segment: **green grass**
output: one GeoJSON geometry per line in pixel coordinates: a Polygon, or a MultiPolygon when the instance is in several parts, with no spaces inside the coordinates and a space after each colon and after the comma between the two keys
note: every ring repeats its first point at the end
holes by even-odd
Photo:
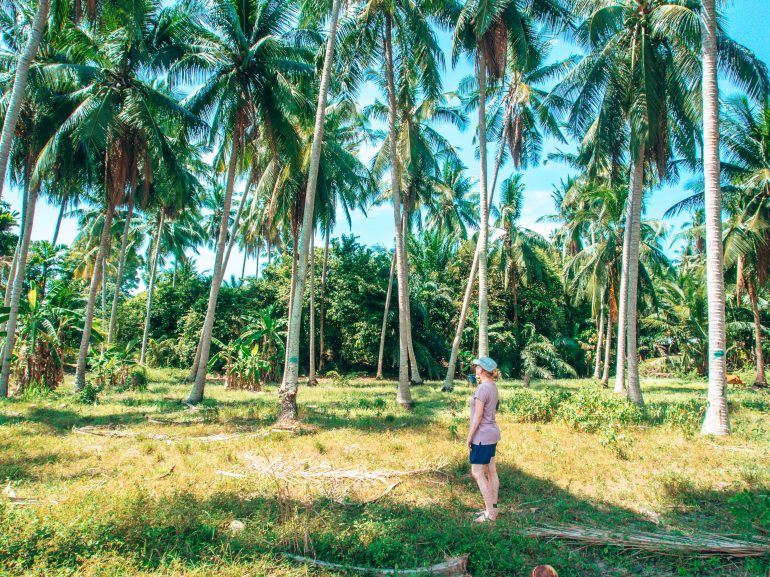
{"type": "Polygon", "coordinates": [[[39,499],[39,504],[13,507],[0,500],[0,575],[164,576],[333,575],[287,563],[279,553],[293,552],[335,562],[380,567],[410,567],[439,562],[447,555],[470,554],[469,571],[475,576],[528,576],[533,565],[549,562],[564,576],[689,575],[765,576],[770,568],[769,560],[735,561],[635,555],[608,548],[587,548],[520,537],[516,531],[538,523],[579,523],[593,526],[660,531],[714,531],[749,536],[769,530],[766,512],[770,481],[770,394],[744,389],[730,391],[733,434],[729,439],[705,439],[696,434],[706,392],[704,383],[673,380],[645,380],[646,409],[635,410],[583,382],[563,381],[535,384],[533,392],[522,391],[520,383],[502,383],[500,423],[504,435],[498,451],[503,513],[494,528],[473,526],[471,512],[481,507],[463,448],[469,387],[461,386],[452,394],[441,393],[436,383],[414,388],[415,410],[409,413],[396,405],[394,382],[324,380],[318,388],[302,387],[299,398],[304,429],[298,434],[270,431],[278,412],[275,386],[258,393],[227,391],[212,382],[200,410],[192,411],[180,403],[187,391],[181,372],[151,371],[148,392],[101,393],[98,405],[81,405],[66,387],[54,395],[0,401],[0,482],[9,483],[19,496],[39,499]],[[246,472],[245,453],[283,462],[373,470],[416,469],[442,463],[445,473],[409,477],[379,501],[364,503],[383,492],[384,484],[351,487],[342,483],[286,483],[270,476],[226,477],[216,471],[246,472]],[[105,437],[77,434],[72,427],[113,424],[138,434],[132,437],[105,437]],[[195,437],[238,431],[264,434],[207,443],[195,437]],[[232,519],[244,520],[245,530],[233,534],[227,529],[232,519]]]}

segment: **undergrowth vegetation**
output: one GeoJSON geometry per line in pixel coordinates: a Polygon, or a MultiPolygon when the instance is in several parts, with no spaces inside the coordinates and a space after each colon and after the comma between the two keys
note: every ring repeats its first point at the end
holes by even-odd
{"type": "Polygon", "coordinates": [[[522,536],[521,530],[544,524],[572,524],[663,532],[711,531],[761,539],[770,530],[769,465],[770,425],[767,393],[744,389],[731,393],[732,437],[716,441],[693,435],[702,415],[703,384],[665,379],[644,382],[649,404],[637,409],[590,383],[558,381],[525,389],[517,382],[502,383],[500,423],[504,435],[497,454],[502,484],[500,521],[493,527],[475,527],[470,520],[480,504],[463,445],[469,387],[464,384],[448,395],[432,384],[413,389],[417,405],[410,413],[393,402],[393,383],[334,375],[303,391],[302,428],[293,433],[273,428],[278,410],[273,386],[259,392],[226,390],[214,384],[211,397],[194,411],[179,402],[186,389],[181,372],[149,370],[147,390],[105,388],[96,395],[98,403],[66,393],[29,389],[23,398],[0,402],[0,479],[25,505],[0,498],[0,574],[34,576],[138,576],[335,575],[292,564],[281,553],[294,553],[333,562],[384,568],[411,568],[439,562],[447,556],[470,554],[469,571],[473,576],[526,576],[536,563],[554,564],[562,576],[764,576],[770,567],[768,558],[743,561],[636,555],[609,548],[586,548],[522,536]],[[429,471],[401,477],[391,490],[389,483],[319,479],[290,480],[285,471],[313,472],[318,467],[339,471],[429,471]],[[269,475],[249,465],[255,460],[269,464],[269,475]]]}

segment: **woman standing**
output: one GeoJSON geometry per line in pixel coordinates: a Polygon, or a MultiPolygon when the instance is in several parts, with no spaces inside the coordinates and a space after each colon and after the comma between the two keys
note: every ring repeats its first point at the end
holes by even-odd
{"type": "Polygon", "coordinates": [[[496,422],[496,415],[498,407],[498,391],[496,380],[500,377],[496,362],[487,356],[472,360],[478,385],[470,400],[470,425],[467,441],[470,452],[471,474],[476,481],[483,497],[485,509],[474,522],[482,523],[496,520],[498,515],[498,504],[499,481],[495,461],[496,445],[501,437],[499,428],[496,422]]]}

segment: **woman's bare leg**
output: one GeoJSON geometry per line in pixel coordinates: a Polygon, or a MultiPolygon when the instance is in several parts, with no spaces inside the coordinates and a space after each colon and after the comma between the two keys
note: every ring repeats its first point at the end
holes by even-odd
{"type": "Polygon", "coordinates": [[[490,515],[492,519],[496,518],[499,511],[497,507],[498,502],[499,488],[500,484],[495,461],[494,456],[486,467],[487,477],[493,499],[493,508],[494,514],[490,515]]]}
{"type": "Polygon", "coordinates": [[[472,476],[476,481],[482,495],[485,505],[486,514],[491,519],[495,519],[497,515],[497,512],[493,505],[495,504],[494,496],[491,485],[487,477],[486,471],[487,465],[481,465],[471,464],[471,472],[472,476]]]}

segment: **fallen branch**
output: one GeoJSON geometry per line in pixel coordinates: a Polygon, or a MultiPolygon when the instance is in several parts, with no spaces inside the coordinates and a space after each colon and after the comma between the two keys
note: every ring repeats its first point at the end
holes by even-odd
{"type": "Polygon", "coordinates": [[[140,435],[150,439],[161,441],[169,441],[170,439],[167,435],[148,433],[140,433],[124,429],[120,429],[107,426],[86,426],[82,427],[73,427],[73,432],[77,433],[103,437],[124,438],[134,438],[140,435]]]}
{"type": "Polygon", "coordinates": [[[460,557],[449,558],[445,562],[421,568],[411,569],[380,569],[332,563],[290,554],[284,554],[285,557],[293,561],[313,566],[331,569],[347,571],[352,571],[381,576],[402,575],[414,575],[451,576],[461,576],[466,574],[468,555],[464,555],[460,557]]]}
{"type": "Polygon", "coordinates": [[[166,472],[155,478],[158,480],[160,480],[168,477],[174,473],[176,466],[177,465],[172,465],[172,467],[166,472]]]}
{"type": "Polygon", "coordinates": [[[770,541],[744,541],[709,533],[692,534],[692,536],[629,531],[623,532],[571,525],[564,526],[543,526],[526,529],[521,533],[530,537],[569,541],[599,546],[609,545],[621,548],[652,552],[663,555],[674,555],[685,554],[703,558],[721,556],[741,558],[750,557],[758,557],[770,555],[770,541]]]}
{"type": "Polygon", "coordinates": [[[383,498],[396,488],[397,486],[401,484],[400,480],[391,484],[381,493],[377,496],[363,501],[363,504],[370,504],[378,501],[383,498]]]}

